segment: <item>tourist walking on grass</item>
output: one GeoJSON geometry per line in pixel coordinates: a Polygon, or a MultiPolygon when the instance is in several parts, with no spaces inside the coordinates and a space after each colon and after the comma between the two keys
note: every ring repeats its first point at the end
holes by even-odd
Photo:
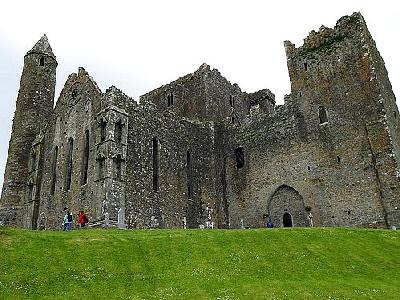
{"type": "Polygon", "coordinates": [[[72,215],[70,211],[67,211],[67,229],[69,232],[72,228],[72,225],[73,219],[72,215]]]}
{"type": "Polygon", "coordinates": [[[64,215],[63,222],[63,229],[65,232],[68,228],[68,215],[67,210],[64,215]]]}

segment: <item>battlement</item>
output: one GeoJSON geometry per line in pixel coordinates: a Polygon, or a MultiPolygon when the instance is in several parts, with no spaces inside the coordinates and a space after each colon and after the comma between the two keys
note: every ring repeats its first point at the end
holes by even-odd
{"type": "Polygon", "coordinates": [[[122,109],[127,110],[129,106],[136,106],[137,104],[134,100],[134,99],[128,96],[123,92],[119,89],[114,86],[112,86],[108,88],[107,89],[103,95],[102,100],[102,109],[112,106],[114,107],[118,107],[122,109]]]}
{"type": "Polygon", "coordinates": [[[294,44],[289,41],[284,41],[284,44],[288,60],[296,57],[309,58],[313,58],[314,56],[324,52],[331,52],[337,45],[345,40],[354,38],[360,34],[364,29],[366,27],[364,19],[358,11],[349,16],[344,16],[338,20],[333,29],[322,25],[317,32],[312,30],[304,40],[304,44],[297,48],[294,44]],[[358,32],[358,35],[353,33],[358,32]]]}

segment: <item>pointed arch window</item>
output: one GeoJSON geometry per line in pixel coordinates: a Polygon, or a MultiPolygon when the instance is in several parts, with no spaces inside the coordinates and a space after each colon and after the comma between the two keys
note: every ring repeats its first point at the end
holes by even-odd
{"type": "Polygon", "coordinates": [[[39,59],[39,66],[44,66],[45,64],[45,60],[44,56],[41,56],[39,59]]]}

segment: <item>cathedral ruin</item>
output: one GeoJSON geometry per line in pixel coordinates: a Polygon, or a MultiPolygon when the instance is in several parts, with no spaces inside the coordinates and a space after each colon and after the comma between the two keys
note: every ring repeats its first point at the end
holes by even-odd
{"type": "Polygon", "coordinates": [[[395,97],[383,61],[360,13],[354,13],[339,20],[334,28],[321,27],[318,32],[312,31],[299,48],[288,41],[284,42],[291,85],[291,94],[285,96],[285,105],[275,105],[275,96],[268,88],[252,93],[243,92],[237,84],[232,84],[216,70],[205,64],[195,71],[145,94],[136,102],[114,86],[103,92],[83,68],[70,75],[54,107],[57,62],[46,36],[42,37],[24,57],[24,64],[16,106],[0,204],[0,222],[5,225],[33,228],[59,228],[66,206],[75,214],[84,209],[92,223],[104,222],[105,218],[131,228],[196,228],[200,227],[229,228],[263,227],[270,218],[276,227],[315,226],[400,227],[400,221],[400,119],[395,97]]]}

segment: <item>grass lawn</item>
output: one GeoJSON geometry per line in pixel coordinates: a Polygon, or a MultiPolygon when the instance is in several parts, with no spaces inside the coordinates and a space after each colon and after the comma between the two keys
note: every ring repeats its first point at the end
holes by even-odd
{"type": "Polygon", "coordinates": [[[0,231],[0,299],[203,299],[400,299],[400,231],[335,228],[311,228],[239,230],[110,230],[92,229],[68,232],[58,231],[32,231],[2,227],[0,231]]]}

